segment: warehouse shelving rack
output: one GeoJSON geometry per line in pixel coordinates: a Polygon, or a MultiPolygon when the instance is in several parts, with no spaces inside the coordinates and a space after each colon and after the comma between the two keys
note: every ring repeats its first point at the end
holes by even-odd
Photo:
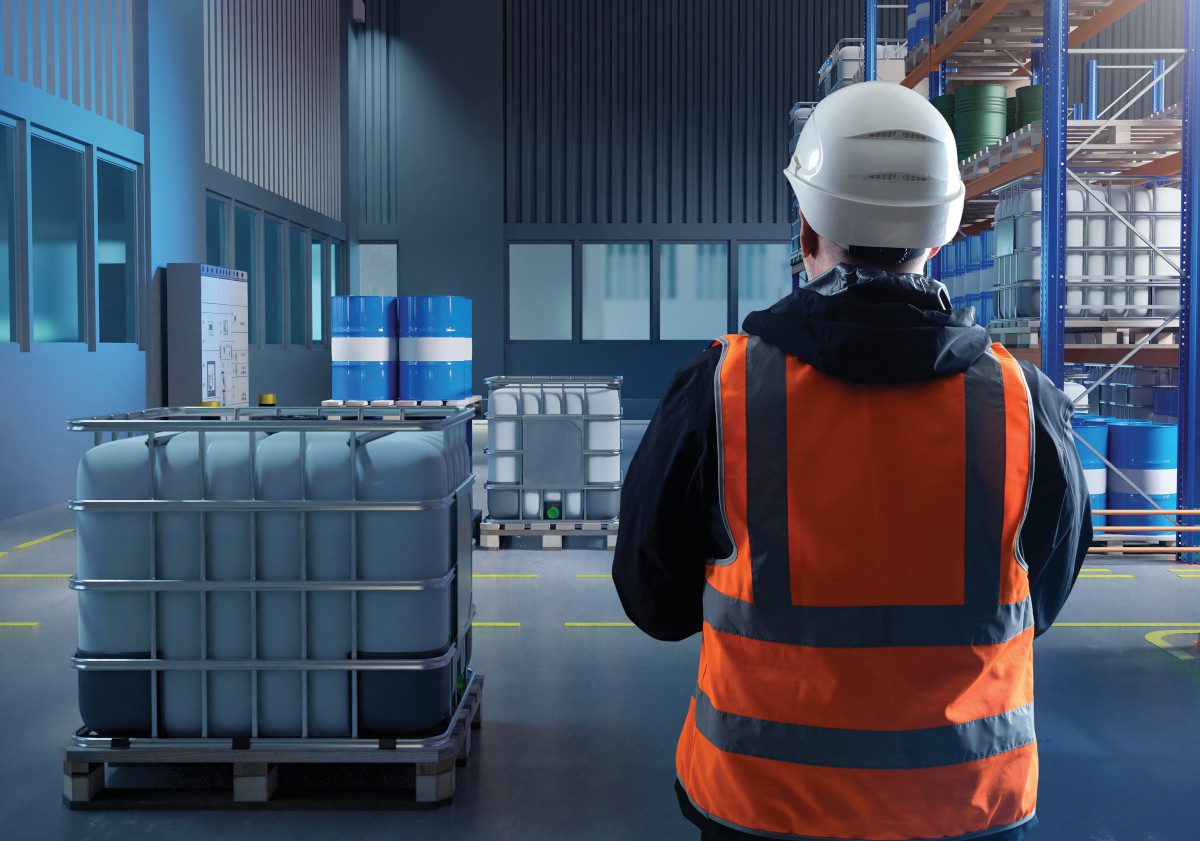
{"type": "MultiPolygon", "coordinates": [[[[949,80],[1003,80],[1028,75],[1043,85],[1043,115],[1039,139],[1028,138],[1028,149],[985,150],[988,160],[967,162],[977,169],[968,173],[969,210],[964,223],[976,227],[988,220],[986,195],[999,188],[1040,174],[1042,181],[1042,255],[1040,345],[1035,351],[1015,349],[1018,356],[1034,357],[1048,377],[1061,387],[1064,381],[1066,308],[1066,188],[1068,180],[1085,185],[1074,169],[1086,170],[1091,178],[1107,173],[1147,179],[1178,178],[1182,194],[1179,311],[1161,322],[1159,332],[1178,319],[1179,413],[1179,505],[1184,515],[1200,507],[1200,277],[1200,65],[1200,2],[1187,2],[1183,49],[1085,49],[1083,44],[1149,0],[962,0],[948,8],[944,0],[931,3],[932,35],[910,50],[904,85],[913,88],[928,78],[930,99],[942,94],[949,80]],[[1148,91],[1155,93],[1156,110],[1161,109],[1162,77],[1179,68],[1183,72],[1183,96],[1178,115],[1166,110],[1145,120],[1119,121],[1124,105],[1106,119],[1068,123],[1067,50],[1095,55],[1137,55],[1174,58],[1172,65],[1152,64],[1150,85],[1126,90],[1130,103],[1148,91]]],[[[1165,349],[1148,347],[1158,333],[1151,332],[1139,343],[1098,360],[1113,365],[1093,388],[1124,363],[1161,360],[1165,349]]],[[[880,0],[865,0],[865,55],[873,56],[880,0]]],[[[1183,531],[1179,543],[1192,551],[1181,560],[1199,560],[1200,533],[1183,531]]],[[[1093,106],[1097,64],[1090,63],[1088,117],[1101,116],[1093,106]]],[[[1181,523],[1200,524],[1200,518],[1185,516],[1181,523]]],[[[1122,215],[1109,207],[1109,212],[1123,221],[1122,215]]]]}

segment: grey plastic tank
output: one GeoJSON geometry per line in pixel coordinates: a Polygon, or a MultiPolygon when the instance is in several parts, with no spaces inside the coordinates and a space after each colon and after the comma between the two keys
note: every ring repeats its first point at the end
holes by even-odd
{"type": "MultiPolygon", "coordinates": [[[[150,513],[82,511],[77,513],[78,574],[81,579],[145,579],[153,577],[153,525],[150,513]]],[[[80,656],[147,658],[150,654],[150,595],[146,593],[83,591],[78,594],[78,647],[80,656]]],[[[144,671],[83,671],[78,674],[80,713],[86,727],[102,735],[149,735],[151,723],[150,674],[144,671]]],[[[107,442],[86,452],[78,468],[76,494],[79,499],[149,499],[151,495],[151,453],[145,436],[107,442]]]]}
{"type": "MultiPolygon", "coordinates": [[[[196,579],[202,576],[212,581],[244,581],[250,577],[252,514],[233,512],[158,514],[156,541],[160,577],[168,579],[196,579]]],[[[250,659],[250,593],[240,592],[182,593],[159,594],[158,635],[161,656],[165,659],[197,660],[205,653],[210,660],[250,659]],[[208,603],[203,630],[201,626],[201,604],[208,603]]],[[[209,432],[204,435],[204,470],[202,478],[199,457],[199,432],[175,433],[158,451],[158,488],[162,498],[248,499],[253,494],[250,466],[251,437],[245,432],[209,432]]],[[[210,671],[207,676],[208,736],[219,737],[251,735],[251,676],[247,671],[210,671]]],[[[201,736],[203,676],[197,672],[163,671],[160,687],[163,734],[170,737],[201,736]]],[[[256,444],[266,436],[257,432],[252,438],[256,444]]]]}

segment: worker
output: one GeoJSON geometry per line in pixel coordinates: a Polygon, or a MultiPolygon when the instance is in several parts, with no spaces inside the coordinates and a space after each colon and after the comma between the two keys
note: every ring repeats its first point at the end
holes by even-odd
{"type": "Polygon", "coordinates": [[[965,196],[951,130],[929,101],[902,86],[866,81],[823,99],[804,127],[787,171],[801,214],[800,250],[811,282],[744,321],[744,334],[724,336],[681,368],[661,402],[627,471],[613,578],[628,618],[656,639],[676,641],[701,632],[700,664],[676,752],[677,795],[684,814],[710,839],[1022,839],[1034,827],[1038,768],[1033,712],[1033,638],[1052,626],[1074,583],[1091,537],[1088,494],[1070,432],[1071,404],[1043,374],[991,341],[970,308],[952,310],[945,286],[924,276],[925,264],[959,229],[965,196]]]}

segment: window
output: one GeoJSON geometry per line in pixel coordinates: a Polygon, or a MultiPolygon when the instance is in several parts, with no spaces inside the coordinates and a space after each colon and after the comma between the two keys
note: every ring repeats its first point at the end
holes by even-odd
{"type": "Polygon", "coordinates": [[[32,137],[31,144],[32,207],[31,212],[32,251],[30,257],[30,288],[32,323],[32,340],[36,342],[78,342],[84,339],[83,323],[82,288],[84,274],[83,187],[83,152],[42,137],[32,137]]]}
{"type": "Polygon", "coordinates": [[[266,344],[283,344],[283,225],[280,221],[267,217],[264,221],[263,249],[264,253],[263,275],[264,307],[264,340],[266,344]]]}
{"type": "Polygon", "coordinates": [[[396,243],[363,243],[358,246],[359,264],[359,295],[371,295],[396,296],[398,288],[398,247],[396,243]]]}
{"type": "Polygon", "coordinates": [[[738,327],[750,312],[765,309],[792,292],[792,278],[790,270],[790,245],[786,243],[743,243],[738,246],[738,327]]]}
{"type": "Polygon", "coordinates": [[[205,262],[210,265],[219,266],[226,266],[226,251],[225,247],[227,203],[209,195],[206,199],[206,243],[205,262]]]}
{"type": "Polygon", "coordinates": [[[570,340],[572,336],[572,246],[568,243],[555,244],[509,244],[509,338],[515,340],[531,339],[540,340],[570,340]]]}
{"type": "Polygon", "coordinates": [[[247,288],[249,309],[248,315],[249,325],[248,339],[251,345],[257,343],[258,327],[257,313],[258,309],[257,243],[257,212],[238,206],[234,210],[234,268],[246,272],[248,276],[247,288]]]}
{"type": "Polygon", "coordinates": [[[306,299],[308,292],[306,249],[306,235],[304,230],[292,227],[289,229],[288,262],[288,288],[289,339],[291,345],[306,345],[305,328],[306,299]]]}
{"type": "Polygon", "coordinates": [[[607,340],[648,340],[650,336],[650,247],[648,243],[592,244],[581,245],[583,314],[582,339],[607,340]]]}
{"type": "Polygon", "coordinates": [[[323,336],[323,317],[325,296],[323,282],[324,249],[328,246],[327,242],[321,241],[313,241],[310,246],[311,258],[311,286],[310,290],[311,310],[311,338],[314,343],[321,343],[323,336]]]}
{"type": "Polygon", "coordinates": [[[330,242],[330,282],[329,286],[331,296],[344,295],[348,294],[341,266],[341,257],[343,246],[340,241],[335,240],[330,242]]]}
{"type": "Polygon", "coordinates": [[[727,331],[728,309],[728,246],[724,243],[701,243],[697,244],[664,244],[660,246],[660,338],[666,340],[712,339],[727,331]]]}
{"type": "Polygon", "coordinates": [[[137,173],[133,169],[103,160],[98,160],[96,165],[97,285],[97,340],[102,343],[136,343],[136,295],[138,274],[137,233],[137,173]]]}
{"type": "Polygon", "coordinates": [[[0,124],[0,342],[10,342],[16,340],[15,316],[17,309],[15,302],[15,225],[14,142],[14,129],[11,125],[0,124]]]}

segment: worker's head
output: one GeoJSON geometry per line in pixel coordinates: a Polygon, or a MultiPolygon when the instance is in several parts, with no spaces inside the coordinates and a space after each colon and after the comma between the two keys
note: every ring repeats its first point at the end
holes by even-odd
{"type": "Polygon", "coordinates": [[[796,195],[801,214],[800,248],[808,275],[814,279],[839,263],[883,268],[895,272],[921,272],[927,259],[956,234],[961,220],[965,192],[959,172],[954,135],[942,115],[922,96],[898,84],[866,82],[849,86],[826,97],[816,107],[803,128],[786,175],[796,195]]]}

